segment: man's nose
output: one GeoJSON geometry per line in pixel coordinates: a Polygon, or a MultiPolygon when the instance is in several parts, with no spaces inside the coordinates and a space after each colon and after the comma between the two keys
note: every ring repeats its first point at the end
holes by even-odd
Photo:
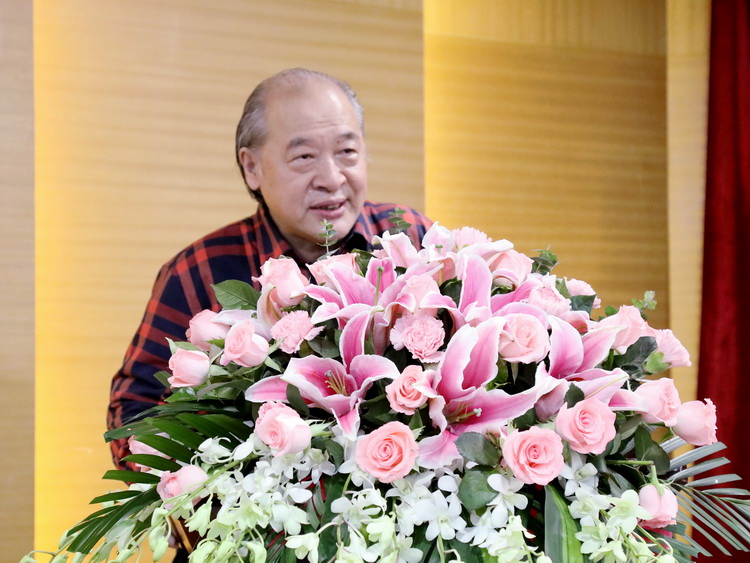
{"type": "Polygon", "coordinates": [[[319,158],[314,181],[314,187],[333,191],[338,189],[346,182],[346,178],[340,165],[336,160],[334,155],[319,158]]]}

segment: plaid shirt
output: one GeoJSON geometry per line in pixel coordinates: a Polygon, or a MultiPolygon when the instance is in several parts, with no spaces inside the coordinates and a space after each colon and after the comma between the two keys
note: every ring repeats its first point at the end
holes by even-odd
{"type": "MultiPolygon", "coordinates": [[[[191,245],[162,267],[158,275],[142,321],[126,353],[122,367],[115,375],[112,382],[107,424],[110,429],[121,426],[132,417],[164,400],[169,391],[153,376],[156,372],[167,369],[170,352],[167,340],[183,341],[191,318],[203,309],[221,310],[209,285],[236,278],[259,287],[252,279],[261,275],[261,266],[266,260],[284,255],[296,259],[304,274],[308,272],[271,218],[267,208],[261,204],[255,214],[248,218],[231,224],[210,234],[191,245]]],[[[383,234],[390,227],[389,214],[397,206],[366,202],[351,232],[342,242],[341,249],[346,252],[356,249],[370,249],[372,236],[383,234]]],[[[406,212],[402,218],[412,225],[407,232],[412,240],[419,242],[431,224],[430,220],[414,210],[401,206],[406,212]]],[[[126,441],[112,441],[112,452],[115,463],[124,467],[120,460],[129,453],[126,441]]]]}

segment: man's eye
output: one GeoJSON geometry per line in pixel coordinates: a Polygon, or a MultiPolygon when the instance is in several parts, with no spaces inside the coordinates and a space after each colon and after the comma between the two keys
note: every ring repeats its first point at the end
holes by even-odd
{"type": "Polygon", "coordinates": [[[312,154],[306,153],[296,156],[295,158],[298,160],[308,160],[314,158],[312,154]]]}

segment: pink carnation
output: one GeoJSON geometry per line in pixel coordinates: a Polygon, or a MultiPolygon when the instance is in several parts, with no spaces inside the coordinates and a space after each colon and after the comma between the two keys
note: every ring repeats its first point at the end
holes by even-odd
{"type": "Polygon", "coordinates": [[[274,324],[271,330],[271,336],[277,341],[281,342],[280,346],[281,350],[288,354],[292,354],[298,351],[303,341],[315,338],[323,329],[323,327],[315,327],[306,311],[293,311],[283,316],[278,322],[274,324]]]}
{"type": "Polygon", "coordinates": [[[442,322],[432,317],[424,315],[407,315],[397,320],[390,334],[391,342],[396,350],[406,347],[415,359],[422,361],[433,362],[439,360],[438,350],[443,343],[445,336],[445,332],[442,322]]]}
{"type": "Polygon", "coordinates": [[[565,278],[567,290],[570,296],[595,296],[594,303],[593,301],[592,309],[597,309],[601,307],[601,300],[597,297],[595,292],[591,285],[584,281],[571,278],[565,278]]]}
{"type": "Polygon", "coordinates": [[[675,336],[672,331],[668,329],[656,330],[654,335],[657,343],[657,350],[664,355],[664,362],[669,363],[671,367],[688,367],[692,365],[690,359],[689,353],[687,350],[675,336]]]}
{"type": "Polygon", "coordinates": [[[479,244],[492,242],[489,236],[483,232],[477,229],[466,226],[459,229],[454,229],[453,234],[455,238],[455,245],[456,249],[460,249],[464,247],[479,244]]]}
{"type": "Polygon", "coordinates": [[[545,284],[532,289],[527,300],[528,303],[537,306],[548,314],[560,317],[564,315],[571,310],[571,306],[570,301],[563,296],[559,292],[550,281],[554,281],[554,277],[542,278],[542,280],[545,284]]]}

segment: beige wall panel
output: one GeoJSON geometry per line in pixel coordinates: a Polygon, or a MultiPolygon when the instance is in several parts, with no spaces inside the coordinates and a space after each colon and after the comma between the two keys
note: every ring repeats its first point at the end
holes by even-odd
{"type": "Polygon", "coordinates": [[[702,280],[703,220],[705,191],[706,133],[710,16],[710,0],[670,0],[668,4],[668,99],[670,287],[670,325],[692,355],[693,367],[677,370],[672,373],[683,400],[694,400],[697,386],[697,369],[699,345],[702,280]]]}
{"type": "MultiPolygon", "coordinates": [[[[629,303],[648,289],[656,290],[660,305],[650,319],[658,328],[667,325],[667,253],[665,57],[603,50],[509,43],[428,33],[425,40],[427,213],[453,227],[468,224],[510,240],[523,252],[550,246],[562,259],[556,273],[587,280],[609,304],[629,303]]],[[[588,21],[596,12],[579,14],[588,21]]],[[[606,19],[601,26],[614,25],[606,19]]]]}
{"type": "Polygon", "coordinates": [[[0,265],[0,294],[3,300],[3,318],[0,324],[0,364],[2,368],[0,403],[0,433],[4,445],[0,463],[0,540],[4,559],[17,560],[32,548],[33,529],[34,412],[34,196],[33,95],[32,11],[30,3],[23,0],[4,1],[0,13],[0,265]]]}
{"type": "Polygon", "coordinates": [[[665,20],[664,0],[425,0],[425,32],[430,33],[537,46],[578,47],[613,51],[623,53],[663,55],[665,48],[664,24],[665,20]]]}
{"type": "Polygon", "coordinates": [[[365,104],[371,166],[370,197],[423,207],[422,90],[422,13],[413,2],[385,2],[225,0],[217,4],[198,1],[36,0],[35,7],[37,130],[38,304],[37,429],[37,547],[53,547],[63,529],[88,512],[87,499],[106,488],[99,476],[110,467],[109,454],[101,439],[110,380],[137,325],[158,267],[185,245],[209,231],[255,210],[234,167],[233,132],[247,94],[260,79],[285,67],[306,66],[330,72],[351,82],[365,104]]]}

